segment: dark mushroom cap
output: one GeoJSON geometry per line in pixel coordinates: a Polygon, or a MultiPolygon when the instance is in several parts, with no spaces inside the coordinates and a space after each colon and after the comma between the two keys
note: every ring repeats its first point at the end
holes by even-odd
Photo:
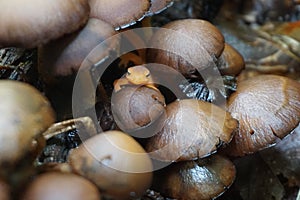
{"type": "Polygon", "coordinates": [[[157,90],[155,90],[146,86],[126,86],[116,93],[113,94],[112,103],[112,111],[116,122],[119,128],[126,132],[132,130],[143,127],[155,121],[160,119],[165,110],[165,100],[163,95],[157,90]]]}
{"type": "Polygon", "coordinates": [[[48,100],[35,88],[28,84],[16,81],[6,80],[0,80],[0,96],[1,100],[0,109],[0,142],[1,140],[0,149],[0,168],[4,165],[7,169],[11,168],[8,166],[15,166],[17,161],[18,161],[27,153],[32,150],[32,142],[39,137],[41,137],[42,132],[46,130],[55,120],[54,112],[48,100]]]}
{"type": "Polygon", "coordinates": [[[232,141],[226,150],[230,155],[240,156],[258,151],[259,150],[268,147],[273,144],[277,138],[282,138],[288,134],[299,124],[300,118],[300,83],[288,78],[275,75],[260,75],[238,83],[237,91],[231,95],[228,101],[228,110],[234,118],[236,118],[239,122],[239,126],[232,141]]]}
{"type": "Polygon", "coordinates": [[[178,199],[193,200],[208,200],[213,199],[219,196],[224,193],[226,189],[230,187],[235,179],[236,174],[236,170],[234,164],[228,159],[219,155],[214,155],[205,159],[201,159],[194,161],[190,161],[175,163],[160,171],[154,176],[154,181],[153,186],[155,190],[159,192],[166,197],[178,199]]]}
{"type": "Polygon", "coordinates": [[[237,128],[237,121],[231,117],[229,113],[218,107],[210,103],[193,99],[187,99],[185,100],[176,101],[166,106],[167,118],[162,130],[147,141],[146,149],[153,158],[164,161],[174,161],[191,160],[207,156],[216,151],[218,144],[230,142],[233,130],[237,128]]]}
{"type": "Polygon", "coordinates": [[[3,200],[10,200],[10,189],[8,185],[8,184],[1,180],[0,181],[0,199],[3,200]]]}
{"type": "Polygon", "coordinates": [[[0,47],[5,47],[14,46],[28,48],[33,48],[46,43],[50,40],[55,39],[67,33],[70,33],[76,30],[88,20],[89,14],[89,6],[87,0],[71,0],[67,1],[53,0],[29,0],[25,1],[11,0],[9,1],[1,1],[0,4],[1,9],[0,18],[0,47]]]}
{"type": "Polygon", "coordinates": [[[23,200],[52,200],[56,199],[73,200],[83,200],[81,199],[90,200],[98,200],[101,198],[97,187],[91,182],[80,176],[74,174],[70,174],[57,172],[49,172],[37,176],[32,182],[30,182],[21,198],[23,200]]]}
{"type": "Polygon", "coordinates": [[[185,76],[187,77],[191,77],[199,71],[215,65],[216,58],[220,56],[224,48],[224,38],[221,32],[214,25],[207,21],[198,19],[187,19],[183,20],[179,20],[168,23],[156,32],[151,38],[150,43],[152,48],[147,51],[147,58],[150,63],[160,63],[171,67],[177,70],[185,76]]]}
{"type": "Polygon", "coordinates": [[[101,133],[87,140],[77,148],[72,150],[68,158],[68,161],[73,171],[85,177],[95,183],[102,192],[103,195],[117,199],[127,199],[141,196],[150,186],[152,181],[152,164],[150,159],[143,148],[130,136],[120,131],[106,131],[108,132],[101,133]]]}
{"type": "Polygon", "coordinates": [[[160,13],[161,12],[173,4],[173,0],[151,0],[151,5],[149,11],[147,15],[149,16],[160,13]]]}
{"type": "Polygon", "coordinates": [[[239,52],[230,45],[226,43],[223,51],[221,55],[218,59],[218,63],[217,65],[219,70],[222,75],[228,75],[235,76],[239,74],[245,67],[245,65],[243,57],[239,52]]]}
{"type": "Polygon", "coordinates": [[[93,17],[100,19],[109,23],[116,29],[123,28],[135,23],[136,21],[140,20],[144,17],[150,6],[150,2],[147,0],[120,0],[116,1],[108,0],[89,0],[90,8],[91,6],[91,11],[90,16],[93,17]]]}
{"type": "Polygon", "coordinates": [[[39,70],[45,82],[49,83],[54,79],[59,77],[63,77],[72,75],[78,71],[82,63],[87,56],[89,56],[88,58],[91,62],[96,63],[106,58],[110,55],[110,51],[117,50],[119,42],[118,37],[114,37],[109,40],[105,40],[112,36],[116,33],[111,25],[103,21],[94,18],[90,18],[87,23],[83,28],[74,33],[65,36],[51,42],[45,45],[39,49],[39,70]],[[100,48],[99,44],[105,41],[105,48],[100,48]],[[92,54],[90,54],[94,48],[98,48],[92,54]]]}

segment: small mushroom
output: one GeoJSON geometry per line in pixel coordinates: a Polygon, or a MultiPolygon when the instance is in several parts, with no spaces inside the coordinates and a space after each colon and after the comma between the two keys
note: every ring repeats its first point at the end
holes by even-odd
{"type": "Polygon", "coordinates": [[[96,184],[104,196],[116,199],[126,199],[138,197],[144,194],[146,190],[150,187],[152,180],[152,164],[150,158],[142,147],[131,136],[119,131],[108,131],[92,137],[87,140],[77,148],[72,150],[68,158],[68,163],[70,164],[72,171],[83,176],[96,184]]]}
{"type": "Polygon", "coordinates": [[[65,34],[73,32],[85,24],[88,19],[90,9],[87,0],[72,0],[68,1],[52,0],[29,0],[27,1],[12,0],[8,1],[1,1],[0,4],[1,9],[0,16],[1,20],[0,25],[0,47],[10,47],[12,46],[28,48],[33,48],[46,43],[51,40],[60,37],[65,34]]]}
{"type": "Polygon", "coordinates": [[[175,163],[162,170],[157,172],[154,176],[153,186],[155,190],[159,192],[166,197],[178,199],[191,200],[208,200],[216,198],[222,194],[231,186],[235,179],[236,174],[236,170],[234,164],[228,159],[219,155],[214,155],[204,159],[175,163]]]}
{"type": "Polygon", "coordinates": [[[232,141],[225,150],[229,154],[235,156],[241,156],[252,153],[275,144],[277,138],[281,139],[291,132],[300,123],[300,83],[294,80],[285,77],[274,75],[259,75],[237,83],[238,84],[236,92],[231,95],[228,101],[228,110],[234,118],[239,121],[239,129],[237,129],[232,141]]]}
{"type": "Polygon", "coordinates": [[[147,61],[150,63],[159,63],[173,68],[177,70],[185,76],[190,78],[192,77],[199,76],[199,71],[215,65],[215,61],[221,54],[224,48],[224,38],[220,31],[212,24],[208,21],[197,19],[187,19],[183,20],[179,20],[171,22],[167,24],[157,31],[155,32],[150,41],[151,48],[147,51],[147,61]]]}
{"type": "Polygon", "coordinates": [[[109,40],[105,40],[112,36],[116,33],[112,26],[105,22],[98,19],[90,18],[85,26],[80,30],[71,34],[67,35],[49,43],[39,48],[39,71],[44,81],[48,84],[52,84],[56,82],[62,77],[65,77],[73,75],[78,71],[82,63],[87,56],[89,56],[88,59],[94,64],[106,58],[110,55],[110,51],[118,49],[119,40],[117,36],[109,40]],[[103,42],[105,42],[105,48],[98,48],[91,54],[92,50],[96,48],[96,47],[103,42]]]}
{"type": "Polygon", "coordinates": [[[41,150],[42,149],[35,149],[42,145],[42,132],[46,130],[55,120],[54,112],[48,100],[35,88],[28,84],[16,81],[6,80],[0,80],[0,96],[1,100],[0,109],[0,168],[2,169],[0,174],[4,173],[4,176],[7,175],[6,170],[12,170],[19,165],[16,164],[27,155],[26,159],[29,160],[29,153],[33,153],[37,150],[41,150]]]}
{"type": "Polygon", "coordinates": [[[163,161],[176,161],[191,160],[207,156],[215,152],[218,146],[224,143],[228,143],[231,142],[233,130],[237,128],[237,121],[231,117],[229,113],[219,107],[207,102],[194,99],[186,99],[184,100],[176,101],[166,106],[167,117],[161,131],[151,138],[148,141],[145,148],[153,158],[163,161]]]}
{"type": "Polygon", "coordinates": [[[0,199],[3,200],[10,200],[10,188],[7,183],[3,182],[5,181],[0,180],[0,199]]]}
{"type": "Polygon", "coordinates": [[[120,0],[116,1],[106,0],[89,0],[89,2],[91,9],[90,17],[92,17],[100,19],[106,22],[111,24],[116,30],[121,28],[125,28],[135,23],[136,23],[136,21],[140,20],[144,17],[150,6],[150,2],[147,0],[120,0]]]}
{"type": "Polygon", "coordinates": [[[99,200],[101,197],[97,187],[91,182],[80,176],[74,174],[68,173],[52,172],[48,172],[37,176],[34,180],[30,182],[20,200],[52,200],[56,199],[73,200],[83,200],[81,199],[90,200],[99,200]]]}
{"type": "Polygon", "coordinates": [[[245,67],[245,65],[243,57],[237,50],[230,45],[226,43],[223,51],[221,55],[218,60],[217,64],[218,68],[219,69],[221,74],[224,75],[237,76],[245,67]]]}

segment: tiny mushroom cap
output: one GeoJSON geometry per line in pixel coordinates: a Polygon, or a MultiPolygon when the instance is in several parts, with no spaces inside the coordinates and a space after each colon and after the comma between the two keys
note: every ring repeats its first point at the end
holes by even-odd
{"type": "Polygon", "coordinates": [[[161,12],[172,5],[173,4],[173,0],[151,0],[151,5],[149,10],[147,16],[149,16],[160,13],[161,12]]]}
{"type": "Polygon", "coordinates": [[[54,112],[48,100],[36,89],[30,85],[22,82],[7,80],[0,80],[0,96],[1,100],[0,109],[0,142],[1,140],[0,149],[0,168],[4,167],[9,170],[12,166],[16,166],[16,162],[20,161],[24,156],[34,150],[33,142],[42,136],[42,132],[46,130],[55,120],[54,112]]]}
{"type": "Polygon", "coordinates": [[[296,128],[300,121],[300,83],[294,80],[285,77],[274,75],[260,75],[237,83],[238,84],[236,92],[231,95],[228,101],[228,110],[234,118],[239,121],[239,129],[237,129],[232,141],[225,150],[229,155],[236,156],[241,156],[252,153],[275,144],[276,139],[285,137],[288,134],[295,128],[296,128]]]}
{"type": "Polygon", "coordinates": [[[222,75],[228,75],[235,76],[239,74],[245,67],[245,63],[242,55],[234,48],[230,45],[226,43],[223,51],[221,55],[218,59],[217,65],[219,70],[222,75]]]}
{"type": "Polygon", "coordinates": [[[235,179],[236,175],[236,170],[234,164],[228,159],[222,156],[218,155],[214,155],[204,159],[199,159],[199,160],[174,163],[158,172],[154,174],[153,188],[160,193],[166,197],[178,199],[193,200],[208,200],[216,198],[222,194],[231,186],[235,179]]]}
{"type": "Polygon", "coordinates": [[[150,41],[150,47],[147,53],[147,61],[151,63],[159,63],[176,69],[186,77],[192,77],[198,74],[202,70],[215,65],[215,61],[221,54],[224,48],[224,38],[221,32],[214,25],[207,21],[198,19],[185,19],[171,22],[167,24],[155,32],[150,41]]]}
{"type": "Polygon", "coordinates": [[[218,146],[224,143],[228,143],[232,140],[233,132],[237,126],[237,121],[231,117],[229,113],[217,106],[210,103],[194,99],[186,99],[184,100],[176,101],[166,106],[167,117],[164,125],[161,131],[151,138],[148,141],[145,148],[154,159],[165,161],[176,161],[191,160],[207,156],[215,152],[218,146]]]}
{"type": "Polygon", "coordinates": [[[47,83],[55,81],[58,78],[72,75],[78,71],[81,66],[82,62],[88,57],[89,61],[94,63],[94,64],[109,57],[111,51],[116,51],[119,46],[119,37],[112,37],[116,32],[111,25],[101,20],[93,18],[90,18],[87,23],[82,29],[53,41],[39,48],[39,71],[45,82],[47,83]],[[101,44],[101,46],[97,45],[101,44]]]}
{"type": "Polygon", "coordinates": [[[147,0],[113,0],[89,0],[90,8],[91,6],[91,11],[90,16],[93,17],[100,19],[109,23],[116,29],[125,28],[135,23],[136,23],[136,21],[140,20],[144,17],[150,6],[150,2],[147,0]]]}
{"type": "Polygon", "coordinates": [[[9,1],[1,1],[0,4],[1,9],[0,16],[0,47],[8,47],[12,46],[28,48],[33,48],[46,43],[50,40],[55,39],[67,33],[70,33],[76,30],[83,25],[88,20],[90,8],[87,0],[70,0],[66,1],[54,0],[11,0],[9,1]]]}
{"type": "Polygon", "coordinates": [[[79,174],[95,183],[105,197],[116,199],[127,199],[139,197],[145,193],[145,192],[150,186],[152,182],[152,169],[153,171],[152,163],[148,155],[138,142],[134,140],[131,136],[119,131],[108,131],[92,137],[87,140],[77,148],[72,150],[67,158],[73,172],[79,174]]]}
{"type": "Polygon", "coordinates": [[[3,200],[10,200],[10,189],[9,185],[0,179],[0,199],[3,200]]]}
{"type": "Polygon", "coordinates": [[[90,200],[97,200],[101,199],[100,193],[97,187],[93,183],[82,177],[74,174],[69,173],[53,172],[48,172],[43,174],[38,175],[34,180],[30,182],[25,190],[24,194],[22,194],[21,200],[52,200],[56,199],[73,200],[83,200],[81,199],[90,200]]]}

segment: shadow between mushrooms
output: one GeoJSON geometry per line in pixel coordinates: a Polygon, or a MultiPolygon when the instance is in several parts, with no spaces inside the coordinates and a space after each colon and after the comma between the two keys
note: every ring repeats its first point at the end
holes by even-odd
{"type": "Polygon", "coordinates": [[[235,156],[241,156],[252,153],[275,144],[277,138],[281,139],[291,132],[299,124],[300,118],[300,83],[291,79],[285,77],[274,75],[260,75],[238,83],[237,91],[231,95],[228,101],[228,110],[234,118],[236,118],[239,122],[239,128],[236,132],[232,141],[225,150],[229,154],[235,156]]]}
{"type": "Polygon", "coordinates": [[[163,161],[176,161],[191,160],[207,156],[216,151],[217,147],[223,143],[229,143],[231,140],[233,131],[237,126],[238,124],[236,120],[232,118],[230,114],[221,108],[210,103],[194,99],[186,99],[184,100],[176,101],[166,106],[167,117],[164,125],[161,131],[151,138],[149,140],[146,145],[146,151],[155,159],[163,161]]]}

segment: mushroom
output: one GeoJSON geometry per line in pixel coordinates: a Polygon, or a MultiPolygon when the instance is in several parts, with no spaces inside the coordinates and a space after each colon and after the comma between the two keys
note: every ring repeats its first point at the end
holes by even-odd
{"type": "Polygon", "coordinates": [[[91,182],[80,176],[73,174],[69,173],[51,172],[46,172],[48,173],[41,174],[34,178],[34,180],[29,183],[25,191],[22,195],[20,199],[23,200],[52,200],[56,199],[73,200],[83,200],[81,199],[90,200],[99,200],[101,197],[97,187],[91,182]]]}
{"type": "Polygon", "coordinates": [[[192,200],[208,200],[216,198],[222,194],[231,186],[235,179],[236,174],[236,170],[234,164],[228,159],[219,155],[214,155],[204,159],[199,159],[199,160],[174,163],[167,167],[155,173],[154,178],[153,188],[160,193],[166,197],[177,199],[192,200]]]}
{"type": "Polygon", "coordinates": [[[0,80],[0,96],[1,100],[0,109],[0,139],[1,143],[0,146],[0,163],[1,173],[4,177],[8,175],[7,171],[12,170],[19,166],[18,163],[27,156],[26,158],[26,162],[32,162],[34,158],[29,157],[35,155],[41,151],[41,146],[45,145],[42,135],[42,132],[46,130],[55,120],[54,112],[48,100],[35,88],[28,84],[16,81],[6,80],[0,80]]]}
{"type": "Polygon", "coordinates": [[[89,2],[91,9],[90,17],[92,17],[100,19],[108,23],[109,23],[117,30],[121,28],[125,28],[135,23],[136,23],[136,21],[140,20],[144,17],[150,6],[150,2],[147,0],[120,0],[116,1],[106,0],[89,0],[89,2]]]}
{"type": "Polygon", "coordinates": [[[110,51],[114,51],[118,48],[119,42],[118,37],[114,37],[106,41],[106,39],[114,35],[115,31],[111,25],[105,22],[98,19],[90,18],[85,26],[80,30],[74,33],[67,35],[49,43],[39,48],[39,71],[44,81],[48,84],[53,84],[63,77],[67,77],[75,74],[80,68],[82,63],[87,56],[89,56],[88,59],[94,64],[100,61],[106,59],[110,55],[110,51]],[[96,48],[100,43],[106,48],[98,48],[91,54],[92,50],[96,48]]]}
{"type": "Polygon", "coordinates": [[[0,181],[0,199],[3,200],[10,200],[10,189],[8,185],[8,184],[1,180],[0,181]]]}
{"type": "Polygon", "coordinates": [[[86,23],[88,19],[90,9],[87,0],[73,0],[60,2],[60,0],[31,0],[25,1],[12,0],[8,1],[0,1],[1,12],[0,15],[1,20],[0,25],[0,47],[10,47],[12,46],[28,48],[33,48],[39,45],[44,44],[53,39],[55,39],[65,34],[73,32],[86,23]]]}
{"type": "Polygon", "coordinates": [[[149,10],[147,16],[149,16],[160,13],[161,12],[169,7],[173,4],[173,0],[151,0],[151,5],[149,10]]]}
{"type": "Polygon", "coordinates": [[[300,118],[300,83],[294,80],[285,77],[274,75],[260,75],[237,83],[238,84],[236,92],[231,95],[228,101],[228,110],[234,118],[239,121],[239,129],[237,129],[232,141],[225,150],[229,155],[236,156],[241,156],[259,151],[274,144],[277,138],[281,139],[291,132],[299,124],[300,118]]]}
{"type": "Polygon", "coordinates": [[[150,187],[152,180],[152,164],[150,158],[142,147],[131,136],[119,131],[107,131],[92,137],[85,141],[77,148],[71,151],[68,157],[68,162],[73,172],[81,175],[95,183],[98,187],[104,196],[116,199],[126,199],[138,197],[144,194],[146,190],[150,187]]]}
{"type": "Polygon", "coordinates": [[[230,45],[226,43],[223,51],[221,55],[218,60],[217,64],[218,68],[220,71],[221,75],[225,75],[236,76],[245,68],[245,65],[243,57],[237,50],[230,45]]]}
{"type": "Polygon", "coordinates": [[[186,77],[190,78],[195,77],[199,77],[199,73],[200,71],[209,67],[215,66],[215,61],[221,54],[224,48],[224,37],[218,29],[208,21],[197,19],[186,19],[184,20],[179,20],[168,23],[160,29],[155,32],[150,41],[151,48],[147,51],[147,61],[151,63],[159,63],[176,69],[186,77]]]}
{"type": "Polygon", "coordinates": [[[147,151],[155,159],[163,161],[176,161],[191,160],[207,156],[215,152],[218,146],[219,146],[223,143],[229,143],[231,140],[233,131],[237,126],[237,121],[230,116],[230,114],[221,108],[210,103],[194,99],[185,99],[183,100],[179,100],[167,105],[166,110],[167,117],[163,127],[156,135],[150,138],[145,147],[147,151]]]}

